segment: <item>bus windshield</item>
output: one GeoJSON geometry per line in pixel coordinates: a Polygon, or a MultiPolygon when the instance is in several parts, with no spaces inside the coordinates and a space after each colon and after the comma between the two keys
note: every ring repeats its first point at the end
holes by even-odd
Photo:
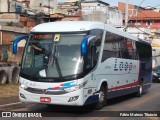
{"type": "Polygon", "coordinates": [[[81,42],[85,34],[43,34],[31,33],[29,37],[25,50],[23,57],[22,63],[22,67],[21,72],[24,74],[34,77],[43,77],[56,78],[64,78],[68,76],[71,76],[76,75],[82,73],[83,69],[83,66],[84,62],[82,57],[81,56],[81,49],[80,51],[81,42]]]}

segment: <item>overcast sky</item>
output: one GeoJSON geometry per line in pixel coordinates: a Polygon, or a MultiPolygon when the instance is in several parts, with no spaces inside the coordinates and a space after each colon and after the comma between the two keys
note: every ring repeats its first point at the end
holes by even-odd
{"type": "MultiPolygon", "coordinates": [[[[160,0],[128,0],[129,2],[129,4],[133,4],[139,6],[139,5],[145,7],[149,6],[154,7],[155,7],[156,5],[159,9],[160,7],[160,0]],[[141,3],[142,1],[142,5],[141,3]],[[159,5],[158,7],[157,5],[158,5],[159,5]]],[[[118,2],[124,2],[125,4],[126,0],[102,0],[108,3],[112,6],[118,6],[118,2]]]]}

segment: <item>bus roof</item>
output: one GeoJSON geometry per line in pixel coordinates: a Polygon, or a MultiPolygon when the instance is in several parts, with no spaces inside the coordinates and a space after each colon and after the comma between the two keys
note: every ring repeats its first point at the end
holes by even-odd
{"type": "Polygon", "coordinates": [[[131,38],[130,39],[138,41],[138,38],[126,32],[124,32],[118,29],[106,24],[101,22],[89,21],[60,21],[56,22],[52,22],[40,24],[34,27],[31,31],[32,32],[74,32],[87,31],[93,29],[101,29],[106,30],[113,33],[123,36],[127,38],[131,38]]]}
{"type": "Polygon", "coordinates": [[[32,32],[68,32],[75,31],[73,32],[80,31],[86,31],[97,28],[102,29],[104,29],[104,23],[99,22],[85,21],[59,21],[57,22],[52,22],[40,24],[34,27],[31,31],[32,32]]]}

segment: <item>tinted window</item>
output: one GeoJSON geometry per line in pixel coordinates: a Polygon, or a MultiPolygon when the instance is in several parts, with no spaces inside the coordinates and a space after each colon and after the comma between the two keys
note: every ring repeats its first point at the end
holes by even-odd
{"type": "Polygon", "coordinates": [[[104,47],[103,49],[102,62],[106,60],[107,58],[114,57],[128,59],[132,59],[137,60],[139,59],[138,56],[136,47],[135,42],[137,41],[134,41],[128,38],[126,38],[122,36],[118,35],[108,32],[106,32],[104,47]]]}
{"type": "Polygon", "coordinates": [[[89,42],[88,49],[88,53],[86,57],[86,61],[85,64],[88,71],[88,72],[93,69],[96,65],[98,60],[100,49],[100,47],[103,35],[103,30],[99,29],[94,29],[90,31],[89,34],[90,35],[92,35],[96,36],[94,40],[95,40],[94,42],[90,43],[89,42]]]}
{"type": "Polygon", "coordinates": [[[106,60],[108,58],[113,57],[117,57],[116,51],[116,47],[114,38],[114,34],[107,32],[106,31],[105,41],[104,45],[102,58],[102,62],[106,60]]]}
{"type": "Polygon", "coordinates": [[[149,43],[141,42],[136,42],[137,51],[138,51],[140,61],[141,60],[147,60],[152,58],[152,49],[150,44],[149,43]]]}
{"type": "Polygon", "coordinates": [[[129,59],[133,59],[137,60],[138,59],[137,54],[137,52],[135,44],[136,41],[134,41],[128,38],[125,38],[125,45],[124,50],[125,48],[125,54],[124,58],[129,59]]]}
{"type": "Polygon", "coordinates": [[[106,59],[111,57],[122,58],[126,58],[126,54],[125,41],[124,37],[122,37],[122,36],[107,32],[105,38],[105,40],[103,52],[102,61],[106,60],[106,59]]]}

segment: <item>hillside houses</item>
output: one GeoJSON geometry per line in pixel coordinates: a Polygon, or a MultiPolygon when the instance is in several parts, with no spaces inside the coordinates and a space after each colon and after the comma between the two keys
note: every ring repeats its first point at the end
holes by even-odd
{"type": "MultiPolygon", "coordinates": [[[[88,0],[80,2],[76,0],[68,0],[64,2],[59,2],[59,4],[57,0],[0,0],[0,49],[5,46],[11,46],[13,39],[19,36],[29,33],[30,29],[31,29],[36,25],[42,23],[48,22],[63,21],[79,21],[83,20],[92,21],[98,21],[106,23],[116,27],[120,28],[124,26],[124,19],[125,3],[118,3],[118,7],[112,7],[107,3],[103,1],[99,0],[88,0]]],[[[129,21],[128,21],[130,29],[134,28],[134,30],[130,30],[135,34],[139,34],[136,36],[142,36],[142,39],[145,39],[159,46],[160,30],[160,13],[159,9],[153,9],[145,8],[134,5],[129,4],[129,21]],[[147,34],[143,35],[145,29],[147,27],[147,34]],[[148,33],[148,29],[152,31],[148,33]]],[[[23,45],[19,45],[20,52],[23,48],[24,42],[23,45]]],[[[8,50],[11,47],[7,47],[8,50]]]]}
{"type": "MultiPolygon", "coordinates": [[[[128,6],[129,10],[128,11],[129,15],[129,19],[128,23],[131,30],[132,27],[133,29],[137,28],[137,33],[138,31],[137,36],[138,36],[143,33],[146,34],[146,31],[145,33],[144,29],[148,29],[150,30],[150,34],[148,34],[149,38],[145,39],[148,40],[151,44],[152,42],[152,46],[155,46],[160,48],[160,31],[159,33],[160,29],[160,13],[159,9],[153,8],[143,8],[135,5],[129,4],[128,6]],[[142,29],[144,30],[141,30],[142,29]]],[[[125,7],[125,3],[123,3],[119,2],[118,5],[118,9],[122,11],[124,14],[125,7]]],[[[147,33],[149,33],[148,31],[147,33]]]]}

